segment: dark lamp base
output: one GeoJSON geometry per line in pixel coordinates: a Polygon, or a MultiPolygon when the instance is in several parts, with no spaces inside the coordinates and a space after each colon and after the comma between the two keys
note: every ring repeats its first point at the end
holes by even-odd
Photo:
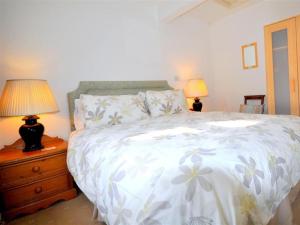
{"type": "Polygon", "coordinates": [[[43,147],[41,141],[43,134],[44,130],[44,126],[42,124],[38,123],[37,124],[37,119],[39,119],[39,117],[35,115],[31,116],[27,116],[22,119],[26,122],[19,129],[19,133],[21,136],[24,142],[25,146],[23,150],[25,152],[33,151],[42,149],[43,147]]]}
{"type": "Polygon", "coordinates": [[[199,98],[197,96],[194,100],[193,107],[193,111],[197,111],[201,112],[202,108],[202,103],[201,103],[199,98]]]}

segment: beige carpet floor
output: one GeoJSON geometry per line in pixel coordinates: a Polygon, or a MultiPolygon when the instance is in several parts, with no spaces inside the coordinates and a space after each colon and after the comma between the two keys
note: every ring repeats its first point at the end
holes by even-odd
{"type": "Polygon", "coordinates": [[[93,206],[83,194],[79,194],[77,198],[67,201],[59,202],[46,209],[41,210],[36,213],[19,218],[12,221],[4,225],[103,225],[103,224],[92,219],[93,210],[93,206]]]}
{"type": "MultiPolygon", "coordinates": [[[[82,193],[79,196],[72,200],[57,203],[47,209],[41,210],[34,214],[26,216],[16,219],[5,225],[104,225],[92,219],[93,207],[92,205],[82,193]]],[[[294,225],[300,225],[300,196],[296,201],[293,206],[294,214],[294,225]]]]}

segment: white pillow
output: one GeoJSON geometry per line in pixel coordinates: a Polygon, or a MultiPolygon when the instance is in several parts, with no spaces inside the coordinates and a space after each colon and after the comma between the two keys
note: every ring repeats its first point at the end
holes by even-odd
{"type": "Polygon", "coordinates": [[[74,121],[75,129],[78,130],[83,129],[84,127],[84,113],[82,105],[80,99],[75,99],[75,103],[74,116],[74,121]]]}
{"type": "Polygon", "coordinates": [[[150,113],[152,117],[156,117],[165,115],[169,115],[173,114],[187,111],[187,106],[186,99],[182,90],[169,90],[165,91],[147,91],[146,94],[146,100],[150,113]]]}
{"type": "Polygon", "coordinates": [[[143,98],[139,95],[128,95],[106,96],[80,95],[80,99],[83,107],[84,113],[84,120],[85,128],[98,127],[109,125],[113,125],[126,123],[130,123],[135,121],[150,118],[146,108],[143,98]]]}

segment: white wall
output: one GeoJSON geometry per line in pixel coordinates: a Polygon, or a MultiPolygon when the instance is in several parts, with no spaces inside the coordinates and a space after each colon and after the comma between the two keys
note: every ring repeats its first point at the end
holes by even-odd
{"type": "Polygon", "coordinates": [[[4,80],[3,76],[1,76],[3,73],[2,74],[3,66],[4,50],[4,43],[3,39],[4,31],[3,33],[4,20],[3,3],[4,2],[0,1],[0,90],[2,88],[3,82],[3,78],[4,80]]]}
{"type": "MultiPolygon", "coordinates": [[[[189,14],[175,20],[171,23],[163,24],[161,26],[163,57],[163,64],[165,68],[166,74],[172,75],[176,75],[175,79],[178,82],[173,85],[179,88],[183,88],[188,79],[197,78],[202,78],[206,81],[209,91],[212,89],[213,85],[210,69],[209,52],[209,27],[207,23],[201,21],[196,17],[190,14],[189,14]]],[[[203,103],[203,110],[207,111],[213,104],[212,98],[206,97],[201,100],[203,103]]],[[[193,102],[192,98],[190,103],[193,102]]]]}
{"type": "MultiPolygon", "coordinates": [[[[67,138],[69,133],[69,124],[66,93],[76,88],[80,80],[142,80],[165,79],[175,87],[182,87],[188,78],[201,77],[206,80],[209,91],[209,97],[203,99],[204,105],[204,110],[218,110],[237,111],[244,95],[265,93],[264,41],[263,26],[270,23],[295,15],[300,14],[300,3],[283,1],[275,2],[266,1],[244,9],[212,24],[208,25],[191,13],[164,24],[160,19],[158,5],[154,2],[145,1],[139,2],[102,1],[64,0],[57,1],[17,0],[0,0],[0,88],[2,89],[5,79],[16,78],[39,78],[48,80],[60,107],[60,113],[41,115],[41,122],[45,125],[47,134],[67,138]],[[258,42],[259,58],[259,69],[243,70],[241,63],[241,46],[254,41],[258,42]]],[[[0,147],[16,140],[19,136],[17,131],[22,122],[20,117],[0,118],[0,147]]]]}
{"type": "MultiPolygon", "coordinates": [[[[206,55],[207,50],[205,43],[199,44],[202,38],[207,39],[208,31],[204,25],[199,25],[200,31],[194,32],[197,27],[197,21],[193,21],[194,25],[186,26],[188,22],[177,20],[173,23],[163,26],[159,25],[158,8],[154,1],[144,1],[140,2],[128,1],[93,1],[78,0],[74,1],[67,0],[51,1],[26,0],[22,1],[14,0],[4,0],[3,11],[3,23],[0,28],[5,33],[3,43],[5,47],[4,63],[0,81],[0,85],[2,88],[4,80],[14,78],[38,78],[47,79],[59,104],[60,112],[55,114],[41,115],[40,121],[46,126],[46,134],[67,138],[69,133],[69,123],[67,106],[66,93],[76,88],[80,80],[144,80],[167,79],[173,86],[182,86],[182,82],[175,82],[174,76],[180,75],[182,70],[175,64],[182,60],[182,64],[192,65],[194,73],[202,72],[208,75],[207,68],[199,67],[199,63],[205,67],[206,55]],[[175,42],[177,36],[181,36],[178,48],[175,42]],[[172,43],[173,45],[164,47],[165,43],[172,43]],[[181,57],[184,53],[189,59],[181,57]],[[197,43],[191,43],[191,40],[197,43]]],[[[22,122],[20,117],[0,118],[0,146],[11,143],[19,138],[18,129],[22,122]]]]}
{"type": "Polygon", "coordinates": [[[218,110],[237,111],[240,105],[243,101],[243,96],[250,94],[266,94],[265,58],[264,51],[264,25],[265,25],[300,14],[300,1],[264,1],[231,15],[226,17],[219,21],[211,25],[210,30],[211,56],[212,68],[214,80],[213,98],[215,103],[213,108],[218,110]],[[259,65],[258,69],[242,70],[241,45],[257,42],[258,46],[258,55],[259,65]]]}

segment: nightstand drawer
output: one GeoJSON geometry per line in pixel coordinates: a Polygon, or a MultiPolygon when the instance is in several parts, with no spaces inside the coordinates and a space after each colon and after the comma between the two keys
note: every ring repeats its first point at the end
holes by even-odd
{"type": "Polygon", "coordinates": [[[70,185],[69,174],[63,174],[57,176],[34,183],[5,191],[2,196],[4,209],[7,209],[16,207],[45,198],[55,194],[69,189],[70,185]]]}
{"type": "Polygon", "coordinates": [[[43,158],[43,159],[31,161],[15,165],[6,166],[0,169],[0,189],[4,189],[18,185],[24,184],[30,182],[38,180],[36,179],[41,179],[50,175],[56,174],[66,169],[66,154],[61,154],[54,157],[43,158]]]}

